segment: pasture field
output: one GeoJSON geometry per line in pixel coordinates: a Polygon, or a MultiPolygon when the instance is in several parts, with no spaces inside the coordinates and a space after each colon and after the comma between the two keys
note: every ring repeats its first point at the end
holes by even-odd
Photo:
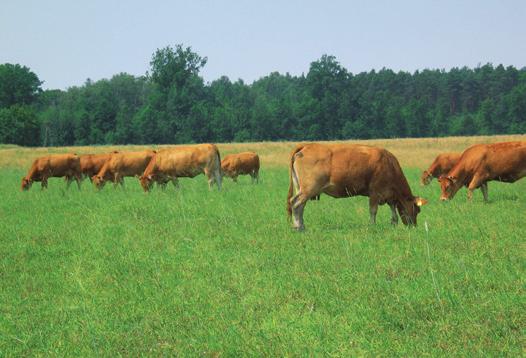
{"type": "Polygon", "coordinates": [[[369,225],[368,200],[364,197],[336,200],[322,194],[320,202],[309,201],[305,210],[306,232],[295,233],[287,220],[285,206],[288,183],[287,158],[294,143],[249,143],[218,146],[222,154],[250,149],[261,153],[260,185],[251,185],[249,177],[241,177],[237,185],[225,177],[223,191],[209,191],[204,176],[180,180],[181,187],[143,193],[137,179],[126,179],[126,189],[113,189],[110,184],[97,193],[86,179],[80,192],[74,183],[68,192],[62,179],[50,179],[48,191],[41,191],[39,182],[28,192],[20,192],[20,180],[35,157],[47,152],[101,152],[111,147],[31,149],[7,146],[0,149],[0,356],[184,355],[225,356],[261,355],[274,356],[332,355],[337,356],[504,355],[517,356],[524,355],[526,319],[526,178],[514,184],[489,183],[489,203],[485,204],[479,190],[470,203],[463,188],[451,202],[440,203],[437,181],[426,187],[419,186],[420,173],[439,152],[461,150],[471,143],[508,140],[526,140],[524,136],[364,141],[360,142],[383,146],[398,156],[414,193],[429,199],[418,218],[418,228],[391,227],[389,206],[380,206],[376,226],[369,225]]]}

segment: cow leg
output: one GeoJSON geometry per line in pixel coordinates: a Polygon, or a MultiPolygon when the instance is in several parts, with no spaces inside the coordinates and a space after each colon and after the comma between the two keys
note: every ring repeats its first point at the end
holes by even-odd
{"type": "Polygon", "coordinates": [[[157,186],[161,188],[162,191],[165,191],[167,186],[167,182],[165,181],[158,181],[157,184],[157,186]]]}
{"type": "Polygon", "coordinates": [[[219,191],[220,189],[221,191],[221,174],[219,170],[215,170],[212,172],[206,169],[205,170],[205,174],[208,178],[209,190],[211,190],[214,183],[217,185],[219,191]]]}
{"type": "Polygon", "coordinates": [[[116,174],[113,179],[113,186],[114,190],[116,189],[119,183],[118,178],[118,177],[116,174]]]}
{"type": "Polygon", "coordinates": [[[378,204],[377,200],[370,197],[369,199],[369,203],[370,209],[369,207],[370,213],[370,220],[371,224],[375,224],[376,222],[376,217],[378,209],[378,204]]]}
{"type": "MultiPolygon", "coordinates": [[[[477,175],[475,175],[473,179],[471,181],[468,186],[468,199],[470,202],[473,196],[473,191],[478,188],[480,187],[484,194],[484,189],[482,189],[482,187],[485,183],[485,181],[481,176],[477,175]]],[[[484,200],[486,201],[487,199],[487,187],[486,190],[486,195],[484,195],[484,200]]]]}
{"type": "Polygon", "coordinates": [[[79,191],[81,189],[81,185],[82,177],[80,174],[76,174],[75,177],[75,178],[78,188],[79,191]]]}
{"type": "Polygon", "coordinates": [[[66,186],[66,188],[68,191],[71,184],[72,180],[70,176],[65,176],[66,186]]]}
{"type": "Polygon", "coordinates": [[[125,189],[124,177],[120,174],[115,174],[115,180],[114,187],[117,188],[119,184],[120,185],[122,189],[125,189]]]}
{"type": "Polygon", "coordinates": [[[237,176],[233,176],[232,179],[234,183],[237,183],[237,176]]]}
{"type": "Polygon", "coordinates": [[[212,172],[206,168],[205,167],[204,173],[207,178],[209,189],[210,191],[215,181],[212,172]]]}
{"type": "Polygon", "coordinates": [[[41,190],[49,188],[48,187],[48,179],[47,177],[43,177],[41,183],[41,190]]]}
{"type": "Polygon", "coordinates": [[[179,182],[177,177],[172,177],[171,181],[174,187],[177,189],[179,188],[179,182]]]}
{"type": "Polygon", "coordinates": [[[218,190],[221,190],[222,184],[222,177],[221,168],[219,164],[218,168],[216,168],[214,172],[215,180],[216,184],[218,188],[218,190]]]}
{"type": "Polygon", "coordinates": [[[480,187],[483,194],[484,200],[486,202],[488,202],[488,189],[487,182],[484,183],[480,186],[482,187],[480,187]]]}
{"type": "Polygon", "coordinates": [[[298,193],[293,197],[291,199],[292,216],[293,222],[293,228],[299,231],[304,230],[303,213],[306,203],[308,199],[302,193],[298,193]]]}
{"type": "Polygon", "coordinates": [[[391,220],[391,224],[393,225],[397,225],[398,223],[398,216],[395,204],[389,204],[389,206],[391,210],[391,216],[392,214],[391,220]]]}

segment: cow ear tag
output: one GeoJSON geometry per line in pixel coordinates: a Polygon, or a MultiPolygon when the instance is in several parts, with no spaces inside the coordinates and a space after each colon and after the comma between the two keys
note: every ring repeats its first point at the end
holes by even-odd
{"type": "Polygon", "coordinates": [[[428,203],[428,200],[424,199],[425,198],[416,197],[415,200],[415,204],[420,207],[428,203]]]}

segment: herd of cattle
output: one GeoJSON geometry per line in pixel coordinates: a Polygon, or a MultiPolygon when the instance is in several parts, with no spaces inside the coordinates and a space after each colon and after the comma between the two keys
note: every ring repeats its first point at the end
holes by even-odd
{"type": "Polygon", "coordinates": [[[183,177],[192,178],[202,173],[207,177],[210,189],[215,183],[220,190],[223,176],[231,177],[236,182],[239,175],[250,175],[253,181],[258,181],[259,175],[259,156],[255,153],[249,152],[227,155],[221,162],[219,152],[216,146],[211,143],[165,149],[159,151],[149,150],[130,152],[114,151],[110,153],[78,155],[74,154],[55,154],[37,158],[33,163],[27,175],[22,178],[22,190],[28,190],[34,182],[41,182],[42,188],[47,188],[49,177],[64,177],[68,188],[72,181],[76,180],[78,187],[83,179],[88,178],[98,189],[102,189],[107,181],[111,181],[115,186],[119,185],[124,186],[124,177],[137,177],[145,192],[149,192],[154,182],[164,189],[170,180],[177,188],[177,179],[183,177]]]}
{"type": "MultiPolygon", "coordinates": [[[[370,219],[374,224],[379,205],[388,204],[392,213],[391,224],[397,224],[399,215],[405,225],[415,225],[420,208],[428,201],[413,194],[396,157],[385,149],[364,145],[311,143],[296,146],[291,155],[289,164],[290,182],[287,200],[288,215],[292,217],[293,227],[299,230],[304,229],[303,212],[307,201],[318,199],[321,192],[336,198],[360,195],[369,197],[370,219]]],[[[217,147],[210,143],[152,151],[126,152],[116,151],[104,154],[55,154],[37,158],[33,163],[28,173],[22,180],[22,190],[28,190],[34,181],[40,181],[42,188],[46,188],[49,177],[64,177],[68,187],[74,179],[80,188],[81,181],[87,176],[99,190],[109,181],[124,186],[124,177],[138,177],[144,191],[150,191],[154,183],[163,188],[171,181],[177,188],[177,179],[183,177],[194,177],[202,173],[208,178],[209,189],[215,184],[220,191],[223,176],[231,177],[235,182],[239,175],[250,175],[253,182],[258,182],[260,163],[257,153],[249,152],[228,155],[221,161],[217,147]]],[[[487,182],[494,180],[511,183],[526,176],[526,142],[505,142],[490,144],[479,144],[471,146],[462,153],[441,153],[422,175],[421,184],[428,185],[434,177],[440,181],[442,201],[452,199],[458,190],[464,186],[468,188],[468,199],[472,198],[472,191],[480,187],[486,202],[488,198],[487,182]]]]}

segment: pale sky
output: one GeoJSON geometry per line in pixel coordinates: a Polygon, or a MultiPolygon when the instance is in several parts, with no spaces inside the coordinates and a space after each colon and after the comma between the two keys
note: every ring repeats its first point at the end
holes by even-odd
{"type": "Polygon", "coordinates": [[[84,83],[86,79],[98,80],[122,72],[142,76],[149,68],[149,62],[155,49],[180,43],[191,48],[200,55],[208,57],[208,62],[201,73],[207,82],[226,74],[233,82],[240,78],[249,83],[274,71],[296,75],[308,72],[309,64],[325,54],[334,55],[340,63],[350,71],[356,73],[384,67],[412,72],[418,69],[431,68],[472,67],[490,62],[494,64],[513,65],[519,68],[526,66],[526,0],[432,1],[425,0],[403,1],[274,1],[233,1],[191,0],[187,1],[35,0],[0,0],[0,63],[18,63],[29,67],[45,82],[43,87],[64,89],[84,83]]]}

